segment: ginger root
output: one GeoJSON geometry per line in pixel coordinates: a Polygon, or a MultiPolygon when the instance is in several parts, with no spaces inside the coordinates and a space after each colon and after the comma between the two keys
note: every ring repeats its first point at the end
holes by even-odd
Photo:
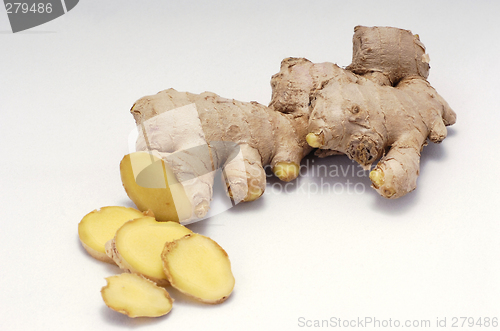
{"type": "Polygon", "coordinates": [[[176,222],[158,222],[152,217],[144,217],[132,220],[126,223],[118,229],[113,239],[106,243],[105,248],[108,255],[120,268],[128,272],[138,274],[153,281],[159,285],[164,286],[168,285],[167,278],[163,271],[161,256],[165,243],[181,238],[186,235],[192,233],[192,231],[176,222]]]}
{"type": "MultiPolygon", "coordinates": [[[[387,27],[367,27],[357,26],[353,38],[353,61],[345,70],[332,63],[315,64],[303,58],[288,58],[282,61],[280,71],[271,78],[272,98],[268,107],[252,102],[242,102],[223,98],[213,93],[191,94],[170,89],[139,99],[131,109],[139,131],[136,149],[148,153],[154,158],[163,159],[165,178],[169,174],[183,190],[163,189],[164,204],[159,203],[158,194],[148,194],[139,182],[133,164],[122,168],[122,177],[127,193],[140,210],[151,209],[163,220],[178,220],[183,223],[203,218],[209,210],[215,171],[222,167],[229,195],[235,202],[255,200],[264,193],[266,182],[264,166],[269,165],[281,180],[289,181],[298,177],[300,160],[314,148],[320,148],[315,153],[321,157],[336,154],[345,154],[368,169],[379,159],[376,169],[370,175],[374,188],[385,198],[398,198],[415,189],[419,170],[420,152],[428,139],[438,144],[448,135],[445,126],[455,124],[456,115],[446,102],[428,83],[429,57],[419,37],[406,30],[387,27]],[[175,210],[182,207],[187,212],[175,210]],[[176,200],[183,201],[178,207],[176,200]]],[[[132,154],[123,161],[132,160],[132,154]]]]}
{"type": "Polygon", "coordinates": [[[198,234],[190,234],[172,242],[167,242],[161,255],[164,271],[171,285],[178,290],[198,300],[206,303],[215,304],[223,302],[229,297],[233,290],[235,282],[231,269],[231,265],[227,253],[216,242],[209,238],[198,234]]]}
{"type": "Polygon", "coordinates": [[[84,216],[78,226],[78,232],[80,241],[87,252],[93,257],[101,261],[114,264],[114,261],[105,253],[105,244],[114,237],[117,230],[127,221],[144,216],[143,213],[133,208],[122,207],[118,206],[110,206],[108,207],[103,207],[99,210],[95,210],[84,216]]]}
{"type": "MultiPolygon", "coordinates": [[[[427,80],[429,69],[429,58],[418,36],[407,30],[385,27],[355,27],[353,63],[344,70],[334,64],[327,64],[334,73],[332,78],[323,81],[320,89],[311,90],[309,95],[311,112],[306,140],[313,147],[320,149],[315,153],[320,156],[341,153],[356,161],[366,169],[370,169],[372,164],[381,157],[376,167],[370,174],[372,185],[384,198],[398,198],[415,189],[420,169],[420,154],[428,139],[435,143],[440,143],[447,135],[446,126],[454,124],[456,120],[456,115],[446,102],[432,87],[427,80]]],[[[309,61],[305,59],[296,59],[299,66],[310,67],[309,61]]]]}
{"type": "Polygon", "coordinates": [[[156,285],[155,283],[136,274],[123,273],[119,275],[113,276],[106,278],[107,285],[101,289],[101,294],[105,303],[109,308],[133,318],[138,317],[157,317],[162,316],[170,312],[172,308],[173,300],[165,289],[156,285]]]}

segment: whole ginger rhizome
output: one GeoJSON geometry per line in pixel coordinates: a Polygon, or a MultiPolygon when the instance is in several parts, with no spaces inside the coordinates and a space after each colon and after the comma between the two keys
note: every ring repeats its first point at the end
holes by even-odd
{"type": "Polygon", "coordinates": [[[352,63],[344,69],[332,63],[314,63],[304,58],[288,58],[282,61],[280,71],[271,78],[272,96],[268,107],[255,102],[242,102],[221,97],[213,93],[194,94],[170,89],[139,99],[130,109],[138,127],[137,152],[126,155],[120,163],[121,179],[127,194],[139,209],[120,207],[106,207],[86,215],[79,225],[80,240],[90,255],[101,261],[117,264],[125,273],[107,278],[107,284],[101,291],[105,303],[114,310],[132,317],[166,315],[172,308],[173,300],[164,287],[168,286],[201,302],[215,304],[225,301],[232,293],[235,283],[228,255],[213,239],[192,232],[184,225],[205,218],[210,208],[216,171],[221,168],[227,195],[236,203],[256,200],[263,195],[266,185],[265,167],[269,165],[280,180],[290,181],[298,177],[300,161],[312,151],[320,157],[343,153],[369,171],[372,187],[383,197],[393,199],[401,197],[415,189],[420,170],[420,155],[428,140],[440,144],[447,136],[447,126],[455,123],[456,115],[446,102],[427,81],[429,70],[429,57],[419,37],[406,30],[388,27],[358,27],[354,31],[352,63]]]}
{"type": "Polygon", "coordinates": [[[429,140],[435,143],[443,142],[447,134],[446,126],[454,124],[457,116],[446,102],[427,81],[429,70],[429,57],[419,37],[406,30],[388,27],[358,27],[354,30],[352,63],[344,69],[332,63],[315,64],[303,58],[288,58],[282,61],[280,71],[271,78],[272,98],[268,107],[252,102],[244,102],[223,98],[213,93],[194,94],[170,89],[139,99],[131,109],[139,130],[136,152],[124,157],[121,167],[123,184],[129,196],[141,210],[152,209],[160,218],[167,214],[183,223],[201,219],[207,214],[212,199],[215,171],[221,167],[228,194],[235,202],[255,200],[263,194],[266,184],[264,167],[269,165],[281,180],[289,181],[298,177],[301,159],[315,148],[315,154],[321,157],[343,153],[367,169],[377,166],[369,173],[373,188],[383,197],[393,199],[401,197],[415,189],[420,170],[420,153],[429,140]],[[153,171],[155,161],[162,164],[153,171]]]}

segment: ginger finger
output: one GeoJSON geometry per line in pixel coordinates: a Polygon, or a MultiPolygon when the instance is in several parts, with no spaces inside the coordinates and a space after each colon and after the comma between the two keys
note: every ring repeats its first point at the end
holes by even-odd
{"type": "Polygon", "coordinates": [[[371,171],[369,177],[373,186],[379,194],[386,198],[394,199],[402,196],[416,188],[420,165],[420,149],[415,148],[408,145],[402,145],[400,146],[393,146],[390,150],[387,155],[382,158],[378,163],[375,169],[371,171]]]}
{"type": "Polygon", "coordinates": [[[225,164],[223,168],[223,176],[229,197],[236,203],[243,201],[252,201],[257,199],[264,193],[266,182],[266,176],[260,160],[260,156],[257,150],[245,144],[241,144],[238,153],[225,164]]]}

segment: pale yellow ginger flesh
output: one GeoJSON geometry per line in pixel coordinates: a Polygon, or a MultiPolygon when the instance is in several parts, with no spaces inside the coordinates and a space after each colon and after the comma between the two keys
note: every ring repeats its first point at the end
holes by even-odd
{"type": "Polygon", "coordinates": [[[157,317],[165,315],[171,311],[173,300],[165,289],[158,286],[153,282],[135,274],[124,273],[119,275],[113,276],[106,278],[107,285],[101,289],[101,294],[105,303],[109,308],[133,318],[138,317],[157,317]]]}
{"type": "Polygon", "coordinates": [[[198,234],[191,234],[172,242],[166,243],[161,257],[163,262],[164,271],[171,285],[178,290],[196,299],[206,303],[215,304],[220,303],[227,299],[233,290],[235,282],[231,269],[230,261],[227,254],[216,242],[209,238],[198,234]]]}
{"type": "Polygon", "coordinates": [[[318,148],[322,146],[324,143],[322,134],[308,133],[306,137],[306,140],[309,145],[314,148],[318,148]]]}
{"type": "Polygon", "coordinates": [[[247,202],[253,201],[259,198],[264,193],[262,189],[259,187],[249,191],[246,198],[243,200],[247,202]]]}
{"type": "Polygon", "coordinates": [[[126,192],[130,198],[141,211],[152,210],[157,220],[162,221],[177,221],[188,218],[191,212],[191,204],[184,191],[183,187],[178,181],[168,165],[158,157],[146,152],[137,152],[126,155],[123,159],[120,164],[121,179],[126,192]]]}
{"type": "Polygon", "coordinates": [[[175,222],[158,222],[152,217],[143,217],[128,222],[118,229],[114,238],[106,244],[106,252],[116,263],[121,268],[129,272],[139,274],[155,282],[159,285],[168,285],[167,278],[163,271],[161,256],[165,243],[181,238],[188,234],[193,233],[189,229],[175,222]]]}
{"type": "Polygon", "coordinates": [[[369,177],[375,189],[377,189],[383,185],[384,183],[384,176],[383,172],[379,169],[375,169],[370,172],[369,177]]]}
{"type": "Polygon", "coordinates": [[[379,192],[380,194],[387,198],[392,198],[396,193],[396,189],[392,186],[384,186],[385,182],[385,175],[382,169],[380,168],[376,168],[370,172],[369,177],[372,182],[372,187],[380,191],[379,192]]]}
{"type": "Polygon", "coordinates": [[[109,263],[115,263],[105,252],[105,244],[114,237],[117,230],[126,222],[133,219],[143,217],[143,213],[133,208],[130,208],[118,206],[110,206],[108,207],[104,207],[99,210],[95,210],[84,216],[78,227],[78,232],[81,243],[88,253],[93,257],[101,261],[109,263]]]}
{"type": "MultiPolygon", "coordinates": [[[[249,187],[248,190],[247,194],[243,201],[248,202],[253,201],[259,198],[264,192],[261,187],[249,187]]],[[[231,187],[227,187],[227,189],[229,197],[234,199],[234,196],[232,192],[231,187]]],[[[208,203],[207,206],[208,208],[208,203]]]]}
{"type": "Polygon", "coordinates": [[[295,163],[291,162],[292,163],[286,162],[278,162],[273,169],[274,174],[281,180],[286,182],[290,181],[294,179],[298,176],[299,172],[299,165],[295,163]]]}

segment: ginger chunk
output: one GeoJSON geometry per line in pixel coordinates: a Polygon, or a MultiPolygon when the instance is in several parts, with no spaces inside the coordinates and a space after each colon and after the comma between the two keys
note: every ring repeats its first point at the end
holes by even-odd
{"type": "Polygon", "coordinates": [[[153,211],[157,220],[162,221],[177,221],[187,219],[191,216],[191,202],[187,197],[182,184],[178,182],[170,167],[161,159],[147,152],[136,152],[124,156],[120,164],[120,172],[123,185],[127,194],[140,210],[144,211],[149,209],[153,211]]]}

